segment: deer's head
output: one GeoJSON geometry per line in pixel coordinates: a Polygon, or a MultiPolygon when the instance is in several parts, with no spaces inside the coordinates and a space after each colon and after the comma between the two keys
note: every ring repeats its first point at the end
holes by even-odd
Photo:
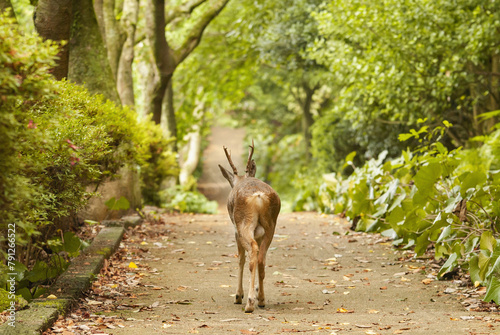
{"type": "Polygon", "coordinates": [[[229,163],[233,171],[232,173],[220,165],[218,165],[224,178],[227,179],[232,189],[240,181],[246,178],[251,177],[255,177],[256,171],[256,163],[252,158],[254,150],[254,143],[252,139],[252,145],[249,146],[249,153],[246,168],[245,175],[241,176],[238,175],[237,169],[232,161],[230,154],[225,146],[223,148],[229,163]]]}

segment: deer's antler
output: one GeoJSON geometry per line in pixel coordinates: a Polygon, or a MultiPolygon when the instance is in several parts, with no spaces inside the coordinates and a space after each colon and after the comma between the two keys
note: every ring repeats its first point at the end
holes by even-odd
{"type": "Polygon", "coordinates": [[[231,156],[226,147],[224,145],[223,148],[224,150],[229,163],[233,171],[234,175],[238,175],[237,170],[232,161],[231,156]]]}
{"type": "Polygon", "coordinates": [[[256,164],[254,160],[252,158],[254,151],[254,142],[252,138],[252,145],[248,146],[250,147],[249,154],[246,167],[246,175],[250,177],[255,177],[256,171],[256,164]]]}

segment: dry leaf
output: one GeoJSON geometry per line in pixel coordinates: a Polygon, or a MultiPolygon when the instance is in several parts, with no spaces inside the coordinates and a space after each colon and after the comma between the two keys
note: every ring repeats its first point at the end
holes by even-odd
{"type": "Polygon", "coordinates": [[[337,309],[337,313],[354,313],[354,310],[349,310],[345,308],[342,307],[337,309]]]}
{"type": "Polygon", "coordinates": [[[138,267],[134,262],[130,262],[128,266],[130,268],[138,268],[138,267]]]}
{"type": "Polygon", "coordinates": [[[425,278],[427,279],[424,279],[421,281],[424,285],[428,285],[432,283],[433,281],[433,279],[429,278],[425,278]]]}

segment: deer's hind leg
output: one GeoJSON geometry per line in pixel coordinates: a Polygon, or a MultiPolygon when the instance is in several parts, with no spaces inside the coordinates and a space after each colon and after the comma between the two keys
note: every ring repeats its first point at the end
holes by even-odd
{"type": "Polygon", "coordinates": [[[245,249],[242,244],[239,238],[238,233],[236,233],[236,239],[238,250],[239,263],[238,276],[238,285],[236,294],[235,299],[235,304],[242,304],[242,301],[244,297],[243,288],[243,276],[245,261],[245,249]]]}
{"type": "Polygon", "coordinates": [[[265,235],[261,242],[259,247],[258,262],[258,268],[259,280],[258,293],[257,298],[259,307],[265,307],[265,302],[264,283],[265,273],[266,257],[267,251],[271,242],[265,235]]]}

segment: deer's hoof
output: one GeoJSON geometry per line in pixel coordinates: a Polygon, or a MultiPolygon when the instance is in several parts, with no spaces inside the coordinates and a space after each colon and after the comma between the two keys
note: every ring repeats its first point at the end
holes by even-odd
{"type": "Polygon", "coordinates": [[[265,307],[265,301],[259,301],[258,303],[258,307],[263,308],[265,307]]]}
{"type": "Polygon", "coordinates": [[[246,306],[245,307],[245,313],[252,313],[254,310],[254,300],[249,299],[247,302],[246,306]]]}
{"type": "Polygon", "coordinates": [[[236,294],[235,298],[235,302],[233,303],[238,304],[242,304],[243,296],[244,295],[240,295],[236,294]]]}

